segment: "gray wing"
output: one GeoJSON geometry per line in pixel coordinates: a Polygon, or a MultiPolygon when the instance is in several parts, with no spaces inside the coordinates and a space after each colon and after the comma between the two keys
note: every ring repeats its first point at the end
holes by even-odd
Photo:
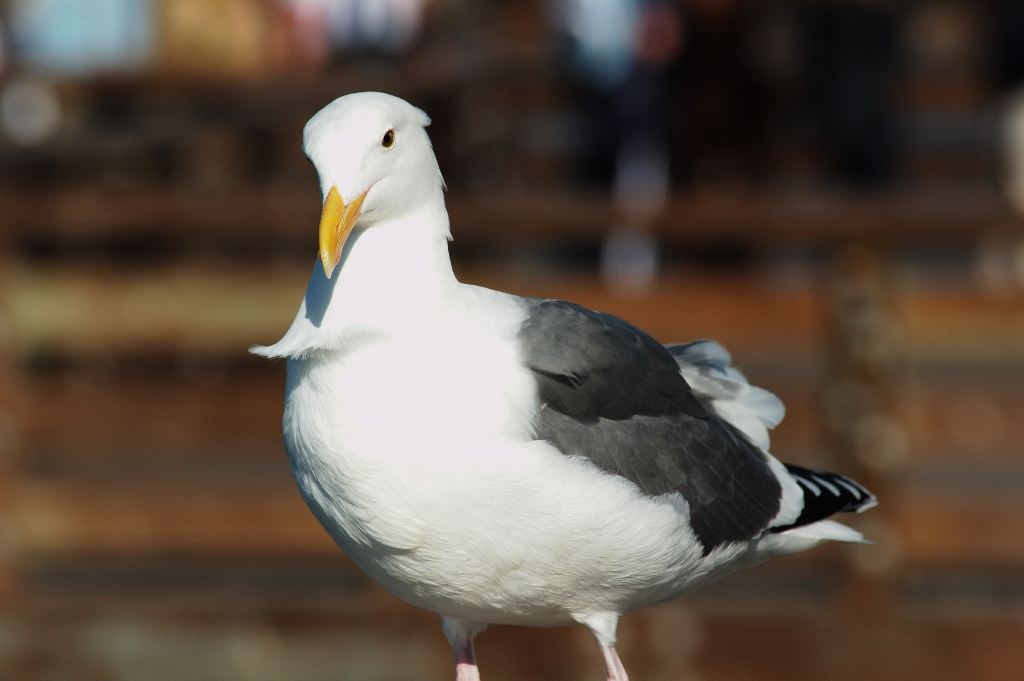
{"type": "Polygon", "coordinates": [[[739,431],[708,410],[692,392],[672,354],[648,334],[618,318],[563,301],[525,299],[530,314],[519,332],[524,360],[537,379],[541,409],[536,435],[567,455],[584,457],[602,470],[628,479],[651,497],[679,492],[690,507],[690,523],[706,555],[721,544],[748,540],[763,532],[780,508],[781,487],[762,452],[739,431]]]}

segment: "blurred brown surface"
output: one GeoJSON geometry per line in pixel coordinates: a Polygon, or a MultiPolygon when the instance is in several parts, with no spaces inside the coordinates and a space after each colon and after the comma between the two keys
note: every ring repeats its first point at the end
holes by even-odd
{"type": "MultiPolygon", "coordinates": [[[[279,437],[285,367],[245,354],[250,345],[276,341],[297,310],[314,258],[318,204],[315,179],[298,148],[303,121],[321,106],[348,90],[381,89],[409,98],[435,117],[430,132],[448,183],[455,269],[462,280],[525,295],[563,298],[622,316],[667,342],[713,337],[732,351],[737,366],[787,403],[787,417],[771,437],[779,459],[849,473],[879,493],[880,507],[849,520],[875,544],[824,547],[729,577],[674,603],[625,616],[619,648],[634,680],[838,679],[1008,681],[1022,678],[1024,590],[1024,224],[1001,197],[995,139],[1000,92],[984,65],[988,3],[917,2],[900,20],[904,59],[895,78],[894,100],[902,141],[888,185],[848,187],[829,175],[830,153],[813,137],[783,38],[798,27],[801,3],[693,3],[704,50],[720,37],[767,34],[781,40],[754,70],[731,61],[719,75],[748,79],[728,96],[763,98],[753,111],[730,111],[725,147],[706,140],[679,155],[685,166],[669,203],[644,226],[662,252],[652,285],[629,290],[601,272],[610,233],[633,219],[601,187],[583,186],[575,173],[588,138],[579,131],[579,95],[555,66],[559,51],[537,2],[433,4],[421,40],[405,53],[288,56],[269,2],[167,0],[164,51],[151,73],[52,81],[66,112],[62,129],[32,146],[0,138],[0,678],[16,680],[392,680],[451,678],[451,653],[434,615],[410,608],[379,589],[334,547],[296,492],[279,437]]],[[[587,631],[498,627],[477,639],[484,680],[602,678],[601,658],[587,631]]],[[[9,66],[0,87],[27,75],[9,66]]]]}
{"type": "MultiPolygon", "coordinates": [[[[302,574],[323,561],[360,583],[367,580],[347,566],[297,496],[278,441],[283,367],[258,365],[240,356],[247,341],[270,342],[289,324],[310,267],[184,265],[167,268],[58,267],[9,267],[6,320],[18,386],[18,456],[5,501],[15,612],[33,612],[38,602],[61,619],[109,600],[129,609],[136,634],[183,651],[193,646],[145,602],[188,613],[197,607],[194,590],[213,592],[222,609],[293,609],[298,623],[309,603],[302,574]],[[268,585],[252,573],[269,563],[278,573],[267,604],[259,594],[268,585]],[[220,580],[250,582],[249,587],[220,586],[204,569],[224,573],[220,580]],[[63,358],[56,370],[32,354],[63,358]]],[[[843,603],[843,550],[823,549],[751,572],[677,607],[700,622],[702,648],[679,664],[719,678],[779,677],[784,674],[854,678],[871,671],[858,661],[865,650],[890,660],[876,678],[926,678],[943,665],[969,669],[994,631],[1010,636],[982,615],[960,622],[960,599],[997,617],[1001,606],[976,593],[958,596],[949,579],[981,579],[1024,564],[1024,500],[1015,481],[1021,441],[1013,414],[1021,399],[992,365],[1019,376],[1019,334],[1012,333],[1022,302],[928,291],[902,293],[898,307],[908,355],[919,368],[913,390],[902,398],[912,450],[884,501],[886,525],[866,514],[864,529],[881,543],[860,557],[867,570],[883,569],[890,593],[884,618],[845,624],[834,611],[843,603]],[[917,578],[938,580],[931,589],[952,589],[953,607],[908,594],[917,578]],[[976,432],[955,422],[971,409],[1007,425],[976,432]],[[951,392],[941,366],[970,375],[972,390],[951,392]],[[897,653],[885,630],[918,652],[897,653]],[[838,673],[830,656],[850,656],[838,673]],[[738,658],[723,640],[745,649],[738,658]],[[981,381],[964,367],[982,367],[981,381]],[[959,642],[952,650],[941,642],[951,637],[959,642]]],[[[465,280],[528,295],[556,296],[622,315],[667,342],[710,336],[731,348],[740,367],[786,400],[790,413],[774,438],[774,452],[793,462],[834,467],[815,416],[827,351],[823,344],[823,297],[809,288],[780,287],[761,276],[668,275],[640,298],[614,294],[591,275],[526,277],[485,267],[463,266],[465,280]]],[[[583,643],[571,664],[557,657],[527,669],[517,657],[558,643],[564,636],[500,632],[481,638],[481,660],[495,647],[492,676],[575,678],[597,668],[583,643]]],[[[331,641],[366,635],[364,627],[325,603],[331,641]]],[[[300,634],[274,633],[278,663],[294,653],[300,634]]],[[[372,620],[405,607],[393,603],[363,616],[372,620]]],[[[985,673],[951,678],[1007,678],[987,664],[985,673]]],[[[445,660],[444,640],[435,638],[431,654],[445,660]]],[[[76,635],[102,625],[86,617],[76,635]]],[[[93,655],[116,655],[100,647],[93,655]]]]}

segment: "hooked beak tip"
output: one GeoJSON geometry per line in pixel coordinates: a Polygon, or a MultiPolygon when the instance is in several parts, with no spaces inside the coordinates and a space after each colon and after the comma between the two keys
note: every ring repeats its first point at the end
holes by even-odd
{"type": "Polygon", "coordinates": [[[340,261],[343,248],[351,232],[361,215],[361,207],[368,191],[364,192],[347,204],[344,201],[336,187],[332,186],[325,199],[320,224],[320,259],[326,276],[329,280],[340,261]]]}

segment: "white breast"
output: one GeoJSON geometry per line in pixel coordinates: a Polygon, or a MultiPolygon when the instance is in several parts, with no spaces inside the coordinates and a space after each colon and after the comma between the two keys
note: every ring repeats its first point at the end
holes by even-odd
{"type": "Polygon", "coordinates": [[[465,323],[448,320],[429,329],[354,342],[346,349],[322,353],[307,359],[290,361],[284,422],[285,443],[301,486],[306,485],[314,498],[318,491],[353,519],[341,528],[351,540],[372,547],[411,548],[420,544],[418,512],[407,518],[401,511],[417,503],[424,507],[438,490],[436,478],[447,479],[460,470],[466,476],[482,462],[481,449],[526,440],[534,407],[533,379],[515,362],[514,345],[465,323]]]}
{"type": "Polygon", "coordinates": [[[619,477],[600,472],[589,463],[564,456],[547,443],[531,441],[531,421],[537,411],[535,379],[517,360],[516,323],[507,326],[485,316],[460,316],[465,306],[454,306],[453,316],[430,331],[369,340],[351,349],[289,362],[284,430],[286,446],[299,487],[313,511],[343,549],[372,576],[398,596],[421,607],[477,621],[540,624],[568,623],[573,612],[593,611],[596,602],[608,610],[622,611],[671,597],[727,555],[704,561],[687,521],[688,512],[681,497],[652,499],[619,477]]]}

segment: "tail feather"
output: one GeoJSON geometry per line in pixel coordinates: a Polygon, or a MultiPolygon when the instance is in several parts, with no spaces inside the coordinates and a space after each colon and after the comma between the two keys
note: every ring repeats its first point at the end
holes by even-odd
{"type": "Polygon", "coordinates": [[[838,541],[852,543],[869,543],[860,532],[840,523],[830,520],[821,520],[810,524],[794,528],[787,531],[787,535],[815,541],[838,541]]]}
{"type": "Polygon", "coordinates": [[[778,533],[798,527],[810,525],[839,512],[861,512],[877,505],[876,497],[854,480],[837,474],[803,468],[789,464],[785,464],[787,471],[800,486],[803,492],[804,502],[800,514],[793,523],[783,526],[771,528],[772,532],[778,533]]]}

